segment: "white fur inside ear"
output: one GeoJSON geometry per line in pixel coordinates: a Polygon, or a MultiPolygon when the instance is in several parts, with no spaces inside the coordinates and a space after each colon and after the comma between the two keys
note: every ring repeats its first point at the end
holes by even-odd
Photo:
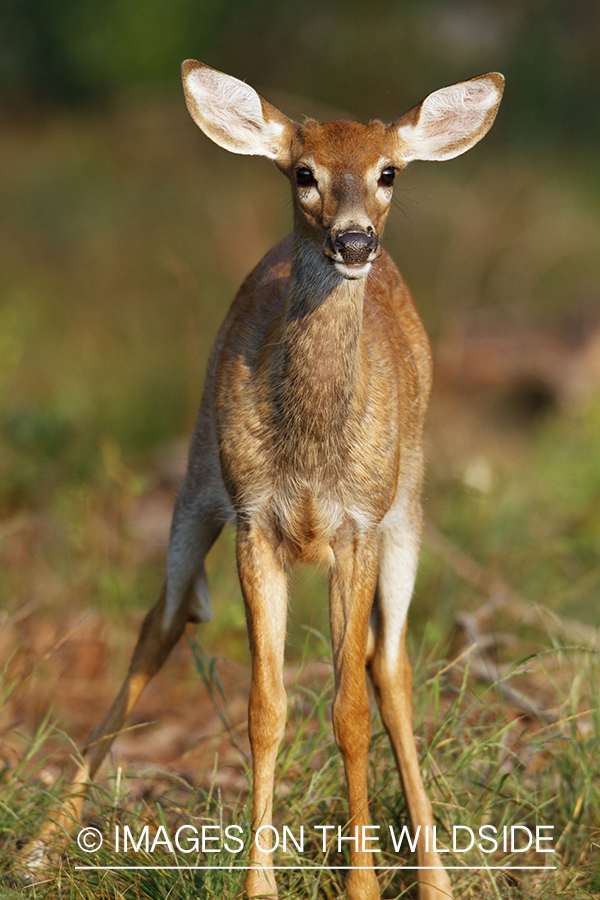
{"type": "Polygon", "coordinates": [[[212,140],[230,151],[250,155],[263,155],[274,160],[278,153],[277,138],[285,127],[277,122],[265,120],[259,96],[253,88],[241,81],[213,70],[203,68],[191,71],[186,78],[186,87],[195,103],[196,122],[212,140]]]}
{"type": "Polygon", "coordinates": [[[489,113],[496,108],[500,99],[500,92],[492,79],[479,78],[442,89],[429,95],[422,103],[417,123],[399,126],[398,133],[407,148],[406,162],[416,159],[427,160],[444,160],[460,155],[476,143],[487,132],[493,120],[489,113]]]}

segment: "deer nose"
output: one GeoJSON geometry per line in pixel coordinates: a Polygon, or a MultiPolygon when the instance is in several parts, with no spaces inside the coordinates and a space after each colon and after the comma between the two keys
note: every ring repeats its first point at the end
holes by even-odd
{"type": "Polygon", "coordinates": [[[341,255],[343,262],[347,265],[363,265],[372,259],[372,255],[377,248],[378,242],[377,234],[370,228],[369,232],[348,230],[337,235],[334,239],[333,243],[336,251],[341,255]]]}

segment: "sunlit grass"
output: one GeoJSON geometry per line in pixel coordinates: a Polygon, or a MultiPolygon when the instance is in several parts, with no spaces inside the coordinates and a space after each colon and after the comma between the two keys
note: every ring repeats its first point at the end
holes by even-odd
{"type": "MultiPolygon", "coordinates": [[[[444,855],[445,864],[452,867],[457,897],[592,897],[600,874],[594,844],[600,808],[595,752],[600,736],[600,719],[596,708],[599,679],[597,656],[589,651],[556,649],[548,663],[563,672],[555,684],[560,720],[548,726],[518,717],[492,685],[480,695],[471,688],[468,656],[449,667],[432,656],[422,659],[415,687],[416,727],[427,788],[433,803],[440,845],[452,851],[444,855]],[[519,825],[553,839],[543,845],[556,853],[514,852],[500,844],[494,854],[475,848],[464,853],[470,827],[476,835],[483,825],[493,826],[502,836],[504,828],[519,825]],[[489,866],[547,866],[546,870],[491,870],[489,866]],[[578,689],[572,690],[567,673],[578,671],[578,689]],[[476,872],[462,866],[483,867],[476,872]]],[[[0,868],[6,888],[17,891],[17,896],[58,897],[129,896],[180,896],[235,897],[241,889],[244,871],[84,870],[80,866],[240,866],[245,864],[248,838],[249,786],[223,794],[215,785],[214,776],[195,788],[174,774],[159,773],[160,790],[142,794],[132,789],[136,779],[152,780],[152,773],[114,772],[91,792],[83,825],[99,829],[105,840],[97,854],[82,853],[73,836],[38,876],[39,884],[20,885],[15,842],[34,834],[66,788],[62,785],[48,792],[37,779],[50,727],[43,723],[17,768],[5,773],[0,795],[0,868]],[[208,854],[187,841],[197,834],[190,828],[182,830],[179,850],[173,836],[182,825],[213,826],[208,836],[220,835],[220,854],[208,854]],[[243,836],[244,846],[224,839],[226,826],[240,826],[228,835],[243,836]],[[123,847],[125,825],[139,846],[123,847]]],[[[310,669],[301,668],[290,692],[288,737],[281,750],[275,788],[275,824],[281,835],[286,825],[298,843],[304,826],[305,845],[300,853],[288,839],[288,853],[276,853],[277,865],[320,866],[321,870],[281,871],[278,875],[281,896],[334,897],[342,890],[345,877],[338,866],[348,865],[347,851],[338,852],[336,829],[324,852],[319,824],[347,827],[343,766],[333,744],[330,722],[331,679],[324,685],[310,680],[310,669]]],[[[389,828],[398,836],[403,826],[411,828],[387,738],[375,716],[370,761],[371,821],[380,828],[376,862],[380,867],[415,865],[410,852],[395,852],[389,828]]],[[[224,732],[230,729],[228,700],[207,657],[198,656],[200,670],[221,713],[224,732]]],[[[415,879],[409,870],[386,871],[381,869],[380,882],[385,898],[400,897],[415,879]]],[[[247,759],[239,752],[240,773],[248,777],[247,759]]],[[[532,660],[521,663],[516,669],[527,670],[532,660]]],[[[492,844],[479,842],[488,852],[492,844]]]]}

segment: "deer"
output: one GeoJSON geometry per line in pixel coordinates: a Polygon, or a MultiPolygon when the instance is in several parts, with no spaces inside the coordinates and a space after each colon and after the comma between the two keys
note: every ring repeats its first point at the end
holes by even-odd
{"type": "MultiPolygon", "coordinates": [[[[182,63],[184,95],[192,119],[210,140],[232,153],[267,157],[291,181],[294,232],[272,248],[242,284],[221,327],[212,350],[186,472],[176,498],[169,540],[166,578],[158,601],[145,617],[126,678],[104,722],[90,735],[71,795],[53,827],[79,819],[85,791],[144,688],[161,667],[188,624],[206,622],[211,615],[205,556],[227,522],[235,522],[237,566],[246,613],[251,659],[248,723],[253,775],[251,834],[273,822],[273,789],[277,752],[284,735],[287,702],[283,679],[288,570],[297,561],[323,564],[329,571],[329,614],[334,678],[333,733],[344,763],[351,827],[369,828],[367,772],[371,722],[367,673],[392,747],[413,828],[432,829],[434,817],[421,775],[412,722],[412,672],[404,638],[421,541],[424,420],[432,385],[432,356],[429,341],[408,288],[381,243],[396,176],[413,160],[450,160],[471,148],[491,129],[503,92],[504,76],[493,72],[438,90],[393,122],[293,121],[244,82],[195,60],[182,63]]],[[[436,848],[417,841],[419,900],[447,900],[453,896],[450,880],[436,848]]],[[[380,896],[372,850],[351,840],[347,900],[375,900],[380,896]]],[[[272,853],[252,842],[245,888],[248,898],[277,896],[272,853]]]]}

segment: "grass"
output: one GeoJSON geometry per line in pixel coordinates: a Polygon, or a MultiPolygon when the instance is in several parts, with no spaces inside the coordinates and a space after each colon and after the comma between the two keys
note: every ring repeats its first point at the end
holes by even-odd
{"type": "MultiPolygon", "coordinates": [[[[557,866],[543,871],[454,871],[457,897],[594,897],[600,880],[595,844],[600,804],[595,754],[600,736],[600,715],[588,705],[597,703],[599,677],[597,654],[579,648],[548,650],[515,665],[505,678],[535,679],[538,665],[552,673],[560,719],[548,727],[522,717],[504,700],[498,684],[476,688],[469,672],[469,654],[449,665],[430,655],[421,659],[415,691],[416,730],[420,740],[423,773],[434,808],[440,845],[452,848],[453,826],[469,826],[476,834],[481,826],[542,828],[556,854],[503,851],[488,854],[477,850],[449,853],[444,863],[454,866],[557,866]]],[[[4,776],[0,814],[0,866],[3,871],[3,889],[21,897],[197,897],[236,897],[241,890],[244,871],[83,871],[77,866],[198,866],[243,864],[245,851],[234,838],[242,835],[247,845],[248,802],[247,759],[240,748],[238,765],[245,779],[241,791],[219,791],[213,779],[193,790],[185,780],[166,772],[154,779],[155,789],[141,796],[132,788],[137,777],[149,780],[148,774],[115,772],[93,789],[83,824],[104,834],[104,847],[95,854],[81,852],[72,837],[64,854],[49,865],[39,883],[20,886],[15,867],[15,838],[38,830],[54,796],[64,794],[64,784],[40,794],[39,767],[32,762],[43,750],[50,725],[43,724],[19,767],[4,776]],[[216,856],[195,849],[193,840],[205,825],[205,839],[221,836],[216,856]],[[192,826],[180,832],[179,851],[174,836],[183,825],[192,826]],[[123,848],[126,825],[130,838],[128,851],[123,848]]],[[[336,831],[323,852],[319,824],[347,826],[342,763],[332,744],[329,711],[332,685],[311,682],[310,664],[301,668],[290,694],[287,741],[281,749],[275,789],[275,823],[280,836],[287,825],[287,852],[276,855],[278,865],[322,866],[321,870],[279,872],[280,896],[335,897],[343,888],[344,875],[337,867],[347,865],[347,851],[338,852],[336,831]],[[289,833],[300,843],[302,825],[306,836],[302,854],[295,850],[289,833]]],[[[386,735],[374,717],[369,775],[372,823],[381,827],[378,866],[414,865],[408,852],[395,853],[389,826],[398,837],[403,826],[410,827],[386,735]]],[[[383,897],[409,896],[410,872],[406,870],[380,873],[383,897]]],[[[225,730],[229,728],[228,702],[211,673],[210,662],[197,651],[202,678],[211,682],[214,702],[219,705],[225,730]]],[[[466,830],[456,829],[456,847],[465,849],[466,830]]],[[[492,843],[479,842],[486,851],[492,843]]]]}
{"type": "MultiPolygon", "coordinates": [[[[179,438],[192,428],[207,355],[216,329],[240,280],[290,224],[286,187],[279,174],[259,160],[236,160],[201,140],[180,102],[137,97],[99,118],[49,117],[34,123],[5,123],[0,180],[0,596],[3,610],[0,659],[7,667],[0,723],[0,897],[235,897],[244,879],[239,873],[83,873],[74,867],[90,860],[71,840],[42,883],[23,885],[15,873],[15,841],[35,833],[66,786],[54,780],[56,758],[75,751],[48,716],[49,701],[75,666],[83,684],[119,680],[141,609],[147,608],[163,576],[169,511],[185,452],[179,438]],[[85,661],[75,664],[79,631],[61,645],[76,621],[96,608],[110,647],[109,656],[78,640],[85,661]],[[34,623],[42,623],[48,634],[37,642],[34,623]],[[73,642],[72,656],[54,651],[73,642]]],[[[422,764],[443,842],[451,841],[451,825],[553,825],[558,869],[539,874],[456,871],[457,897],[591,897],[600,895],[598,764],[598,589],[600,582],[600,408],[596,394],[576,397],[534,420],[516,421],[466,389],[459,404],[473,413],[442,430],[447,394],[435,399],[430,429],[426,513],[429,524],[411,617],[411,650],[415,665],[415,714],[422,764]],[[474,628],[483,652],[469,649],[474,628]],[[523,695],[535,708],[523,711],[523,695]]],[[[407,170],[385,241],[411,285],[428,328],[439,346],[469,316],[508,320],[518,332],[593,311],[599,281],[600,199],[595,162],[575,153],[568,170],[548,152],[533,160],[498,148],[474,151],[462,162],[407,170]]],[[[245,622],[235,574],[232,533],[227,531],[208,559],[216,616],[199,634],[207,657],[194,646],[198,674],[185,676],[218,705],[221,733],[229,736],[226,782],[221,779],[223,755],[193,787],[182,772],[115,768],[99,778],[86,808],[84,821],[112,837],[115,825],[135,829],[245,822],[248,815],[248,749],[226,681],[219,688],[217,655],[247,665],[245,622]]],[[[346,822],[342,766],[332,741],[323,644],[315,635],[327,632],[324,576],[306,568],[294,575],[289,629],[290,703],[287,743],[281,748],[276,787],[276,824],[313,834],[303,857],[323,864],[313,825],[346,822]]],[[[409,822],[385,736],[375,715],[369,777],[373,823],[400,828],[409,822]]],[[[327,866],[321,874],[281,872],[280,895],[331,898],[343,892],[344,874],[327,866]]],[[[385,897],[411,896],[409,874],[380,874],[385,897]]],[[[494,864],[537,863],[540,856],[497,851],[494,864]]],[[[173,861],[159,844],[152,854],[130,852],[131,860],[173,861]]],[[[447,858],[480,866],[485,854],[472,851],[447,858]]],[[[379,857],[381,864],[398,861],[388,840],[379,857]]],[[[56,700],[69,735],[77,729],[56,700]]],[[[332,846],[325,864],[343,862],[332,846]]],[[[111,862],[110,841],[97,859],[111,862]]],[[[209,857],[179,854],[183,862],[209,857]]]]}

